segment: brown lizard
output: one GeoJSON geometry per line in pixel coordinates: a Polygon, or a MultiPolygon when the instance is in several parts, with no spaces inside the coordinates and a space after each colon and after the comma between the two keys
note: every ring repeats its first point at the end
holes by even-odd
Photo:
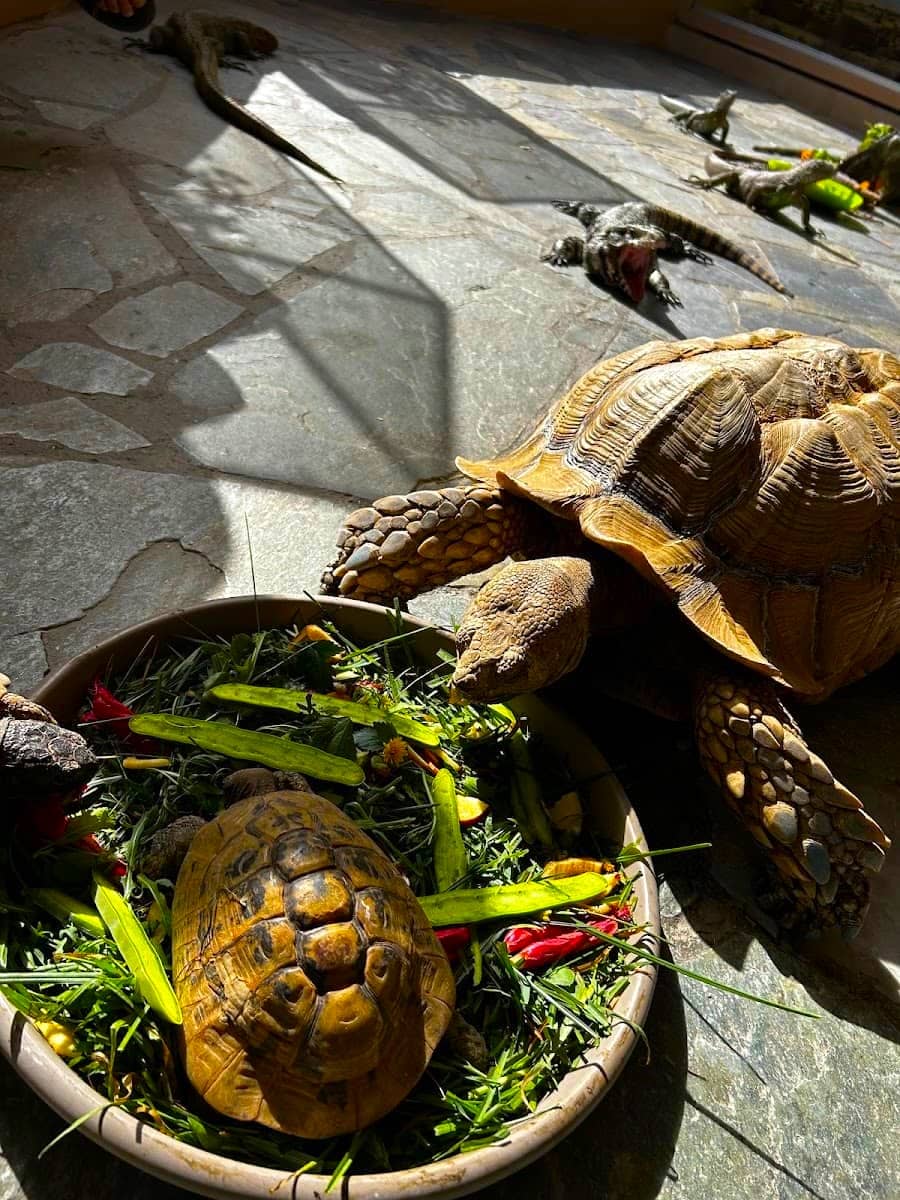
{"type": "Polygon", "coordinates": [[[720,157],[714,153],[707,156],[705,163],[708,178],[692,176],[687,181],[706,190],[723,184],[728,194],[742,201],[753,210],[768,215],[789,205],[795,205],[801,208],[804,231],[810,236],[825,236],[812,227],[810,221],[810,201],[805,191],[808,185],[835,176],[836,165],[822,159],[810,159],[786,170],[771,171],[720,157]]]}
{"type": "Polygon", "coordinates": [[[604,212],[589,203],[557,201],[552,206],[578,220],[586,228],[583,236],[572,235],[558,239],[542,259],[556,266],[582,265],[589,276],[626,294],[635,303],[639,303],[648,288],[665,304],[677,305],[681,303],[658,266],[657,253],[689,257],[708,264],[712,259],[696,247],[692,242],[746,269],[780,293],[790,295],[768,263],[724,236],[682,215],[658,206],[640,202],[626,202],[604,212]]]}
{"type": "Polygon", "coordinates": [[[174,56],[193,72],[196,90],[209,108],[234,126],[338,183],[342,181],[221,90],[218,68],[223,65],[246,69],[241,64],[229,60],[228,55],[253,61],[275,52],[278,46],[277,38],[266,29],[246,21],[198,12],[172,14],[166,23],[151,27],[148,43],[133,39],[131,43],[148,52],[174,56]]]}

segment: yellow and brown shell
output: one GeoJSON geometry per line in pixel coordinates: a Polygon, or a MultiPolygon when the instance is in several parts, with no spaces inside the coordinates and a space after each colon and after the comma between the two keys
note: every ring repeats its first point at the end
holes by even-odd
{"type": "Polygon", "coordinates": [[[333,804],[311,793],[281,791],[248,797],[226,809],[199,831],[181,868],[173,902],[173,977],[183,1014],[184,1057],[190,1082],[211,1106],[231,1118],[256,1122],[305,1137],[322,1138],[362,1128],[394,1108],[416,1084],[451,1018],[455,998],[453,975],[445,954],[407,883],[384,853],[333,804]]]}
{"type": "Polygon", "coordinates": [[[854,350],[838,340],[773,329],[721,338],[648,343],[605,361],[588,372],[554,408],[531,437],[510,454],[484,462],[457,461],[470,477],[510,490],[578,523],[587,537],[616,553],[672,595],[680,610],[708,640],[731,657],[811,698],[820,698],[891,659],[900,643],[900,360],[879,349],[854,350]]]}

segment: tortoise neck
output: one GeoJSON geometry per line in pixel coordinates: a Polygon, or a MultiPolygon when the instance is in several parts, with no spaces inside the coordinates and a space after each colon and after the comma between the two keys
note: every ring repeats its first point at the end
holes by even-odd
{"type": "Polygon", "coordinates": [[[588,554],[593,570],[590,599],[591,609],[591,631],[594,636],[601,636],[636,626],[657,615],[666,605],[666,597],[663,592],[641,576],[636,569],[613,552],[596,545],[590,545],[588,554]]]}

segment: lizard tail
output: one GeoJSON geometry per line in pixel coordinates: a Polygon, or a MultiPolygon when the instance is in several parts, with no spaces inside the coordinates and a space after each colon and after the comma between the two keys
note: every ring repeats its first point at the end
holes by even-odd
{"type": "Polygon", "coordinates": [[[214,49],[195,62],[194,78],[197,91],[210,109],[229,123],[324,176],[339,185],[343,185],[343,181],[275,131],[266,123],[224,93],[218,84],[218,66],[214,49]]]}
{"type": "Polygon", "coordinates": [[[659,102],[663,108],[674,115],[683,115],[689,112],[690,107],[666,95],[660,94],[658,97],[659,102]]]}
{"type": "Polygon", "coordinates": [[[650,207],[647,215],[650,220],[664,229],[682,237],[703,249],[710,251],[744,268],[778,292],[789,297],[793,295],[781,282],[770,263],[763,257],[752,254],[723,235],[708,229],[686,217],[663,208],[650,207]]]}

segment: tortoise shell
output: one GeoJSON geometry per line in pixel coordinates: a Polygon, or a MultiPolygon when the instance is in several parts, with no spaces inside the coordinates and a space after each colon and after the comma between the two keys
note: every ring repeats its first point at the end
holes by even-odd
{"type": "Polygon", "coordinates": [[[853,349],[839,341],[772,328],[723,338],[648,343],[598,364],[569,391],[523,445],[496,460],[457,463],[472,478],[510,490],[578,523],[586,537],[615,552],[671,595],[683,615],[713,644],[733,658],[810,698],[820,698],[891,659],[900,642],[900,360],[879,349],[853,349]]]}
{"type": "Polygon", "coordinates": [[[198,832],[179,871],[173,903],[173,978],[183,1013],[183,1048],[188,1078],[203,1098],[220,1113],[310,1138],[322,1138],[364,1127],[395,1107],[415,1085],[451,1018],[455,995],[449,962],[412,891],[388,857],[333,804],[311,793],[283,791],[250,797],[227,808],[198,832]]]}

